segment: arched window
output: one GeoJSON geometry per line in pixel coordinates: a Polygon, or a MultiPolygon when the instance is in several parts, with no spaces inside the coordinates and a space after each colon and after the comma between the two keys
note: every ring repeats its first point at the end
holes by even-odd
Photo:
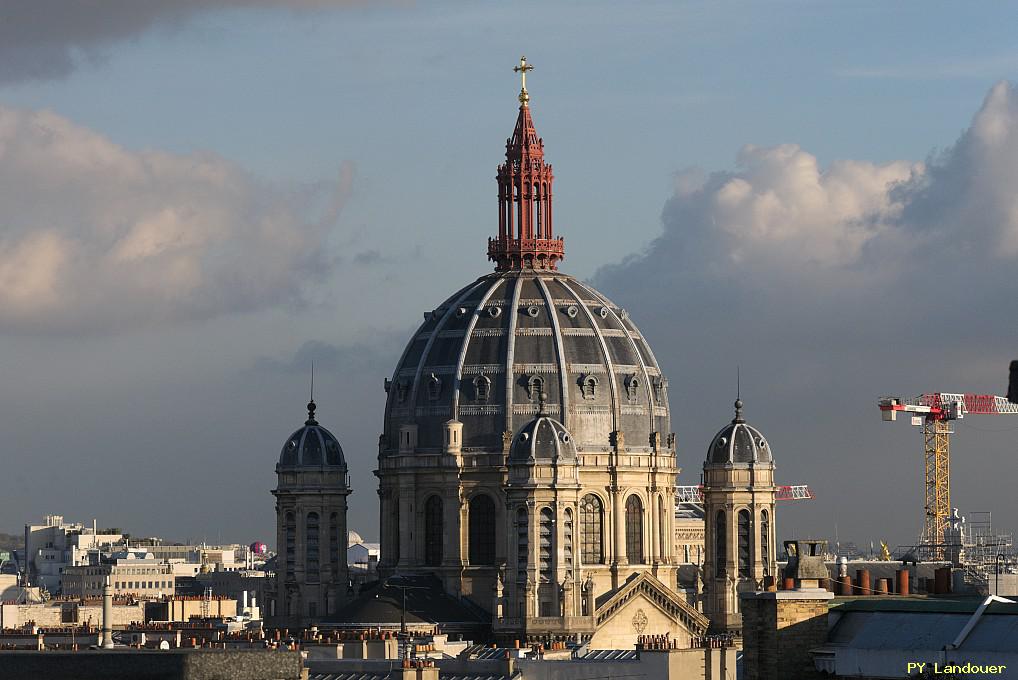
{"type": "Polygon", "coordinates": [[[470,501],[469,510],[469,544],[468,557],[470,565],[493,565],[495,561],[495,508],[494,503],[488,495],[477,495],[470,501]]]}
{"type": "Polygon", "coordinates": [[[534,226],[535,238],[544,238],[542,227],[542,208],[541,203],[540,188],[538,183],[534,183],[533,187],[532,204],[534,209],[532,213],[532,221],[534,226]]]}
{"type": "Polygon", "coordinates": [[[769,575],[769,518],[767,510],[762,510],[760,522],[760,559],[763,565],[763,571],[764,575],[769,575]]]}
{"type": "Polygon", "coordinates": [[[636,375],[630,375],[626,380],[625,384],[628,400],[631,402],[636,402],[638,398],[639,380],[636,375]]]}
{"type": "Polygon", "coordinates": [[[719,510],[716,515],[715,520],[715,547],[715,575],[719,577],[725,575],[726,547],[727,536],[724,512],[719,510]]]}
{"type": "Polygon", "coordinates": [[[529,540],[528,515],[526,509],[522,507],[518,509],[516,517],[516,556],[517,572],[516,579],[518,583],[524,583],[527,579],[527,568],[529,540]]]}
{"type": "Polygon", "coordinates": [[[540,542],[539,549],[539,573],[542,580],[554,580],[554,514],[550,508],[544,507],[540,513],[539,538],[540,542]]]}
{"type": "Polygon", "coordinates": [[[293,579],[295,574],[295,553],[296,537],[295,539],[296,528],[295,515],[291,512],[287,512],[285,516],[284,526],[285,540],[286,574],[288,580],[293,579]]]}
{"type": "Polygon", "coordinates": [[[599,382],[597,377],[592,375],[584,375],[580,381],[581,395],[583,399],[592,400],[596,398],[596,392],[599,382]]]}
{"type": "Polygon", "coordinates": [[[640,498],[634,494],[627,499],[625,513],[626,553],[629,564],[640,564],[644,563],[643,542],[643,507],[640,498]]]}
{"type": "Polygon", "coordinates": [[[344,538],[341,534],[338,512],[331,512],[329,519],[329,535],[330,539],[329,550],[329,561],[334,579],[338,574],[340,565],[339,560],[340,553],[345,551],[344,538]]]}
{"type": "Polygon", "coordinates": [[[306,579],[310,582],[318,582],[320,572],[319,539],[319,514],[312,512],[306,516],[306,535],[305,539],[306,553],[306,579]]]}
{"type": "Polygon", "coordinates": [[[427,380],[428,398],[433,401],[438,399],[441,391],[442,383],[441,379],[432,372],[427,380]]]}
{"type": "Polygon", "coordinates": [[[487,377],[483,375],[479,375],[472,381],[475,389],[475,400],[479,402],[485,402],[489,399],[491,383],[491,380],[487,377]]]}
{"type": "Polygon", "coordinates": [[[391,563],[396,564],[400,558],[400,525],[399,498],[397,493],[391,493],[389,505],[390,511],[389,515],[390,523],[390,543],[392,556],[391,563]]]}
{"type": "Polygon", "coordinates": [[[429,497],[425,505],[425,566],[438,566],[442,563],[443,543],[443,502],[439,496],[434,495],[429,497]]]}
{"type": "Polygon", "coordinates": [[[574,553],[573,540],[574,532],[573,513],[571,509],[566,508],[563,514],[564,518],[563,525],[563,558],[566,569],[571,573],[574,565],[574,553]]]}
{"type": "Polygon", "coordinates": [[[532,401],[538,400],[544,391],[545,383],[544,379],[541,376],[533,375],[528,378],[527,386],[528,394],[528,398],[532,401]]]}
{"type": "Polygon", "coordinates": [[[745,509],[739,511],[738,516],[738,569],[740,577],[751,577],[751,547],[750,512],[745,509]]]}
{"type": "Polygon", "coordinates": [[[599,497],[593,494],[587,494],[581,501],[581,513],[582,535],[581,559],[583,564],[604,564],[603,535],[603,506],[599,497]]]}

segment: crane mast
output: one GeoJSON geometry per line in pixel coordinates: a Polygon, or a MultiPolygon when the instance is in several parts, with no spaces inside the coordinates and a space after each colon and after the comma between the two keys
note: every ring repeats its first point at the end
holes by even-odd
{"type": "Polygon", "coordinates": [[[910,414],[913,425],[922,427],[924,443],[924,495],[925,499],[924,522],[920,543],[931,547],[935,558],[942,559],[945,534],[951,520],[950,477],[950,437],[953,433],[949,423],[970,414],[993,415],[1018,415],[1018,405],[1001,396],[969,393],[934,392],[921,395],[913,399],[903,399],[899,397],[885,397],[877,401],[884,421],[895,421],[899,412],[910,414]]]}

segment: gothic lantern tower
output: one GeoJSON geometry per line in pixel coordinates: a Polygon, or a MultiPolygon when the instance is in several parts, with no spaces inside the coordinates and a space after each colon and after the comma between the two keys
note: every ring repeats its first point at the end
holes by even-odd
{"type": "Polygon", "coordinates": [[[742,620],[739,604],[739,593],[761,590],[776,576],[775,549],[775,488],[773,478],[774,464],[770,445],[758,430],[745,422],[741,398],[735,401],[735,418],[712,439],[704,466],[703,487],[705,518],[705,558],[703,568],[704,596],[704,613],[710,618],[712,631],[740,633],[742,620]]]}
{"type": "MultiPolygon", "coordinates": [[[[552,219],[552,167],[545,163],[543,141],[536,132],[524,79],[514,131],[497,172],[498,194],[497,230],[486,251],[496,270],[476,278],[426,313],[385,385],[387,401],[378,459],[381,543],[380,574],[433,573],[447,592],[490,611],[494,628],[506,640],[556,633],[580,639],[590,635],[595,599],[630,584],[622,599],[635,589],[634,576],[663,589],[675,587],[677,567],[673,541],[676,463],[668,409],[667,384],[649,345],[626,311],[591,286],[558,270],[565,251],[552,219]]],[[[533,67],[523,60],[515,69],[524,76],[533,67]]]]}
{"type": "Polygon", "coordinates": [[[315,420],[316,403],[312,399],[308,404],[308,417],[303,427],[292,434],[283,446],[276,469],[278,487],[272,492],[276,499],[277,531],[277,561],[275,595],[268,622],[269,626],[298,628],[312,624],[335,612],[347,597],[348,586],[347,547],[347,497],[351,492],[343,450],[334,435],[315,420]]]}

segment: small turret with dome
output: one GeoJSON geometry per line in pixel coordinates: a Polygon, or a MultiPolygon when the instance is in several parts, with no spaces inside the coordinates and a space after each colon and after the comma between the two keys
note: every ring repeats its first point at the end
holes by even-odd
{"type": "Polygon", "coordinates": [[[316,467],[320,466],[339,467],[345,470],[347,466],[342,448],[337,439],[330,431],[320,425],[315,418],[316,405],[312,397],[307,405],[308,417],[303,427],[292,434],[283,446],[278,465],[285,468],[298,467],[316,467]]]}
{"type": "Polygon", "coordinates": [[[272,492],[276,499],[278,564],[268,619],[271,626],[296,627],[318,622],[334,613],[346,599],[349,577],[346,559],[348,543],[347,520],[347,496],[351,493],[344,454],[337,438],[317,422],[312,380],[312,396],[307,406],[308,416],[303,426],[286,439],[276,466],[277,486],[272,492]]]}
{"type": "Polygon", "coordinates": [[[528,423],[517,433],[510,450],[509,464],[526,463],[576,463],[577,457],[575,445],[567,428],[560,422],[544,413],[544,399],[541,395],[539,411],[536,417],[528,423]]]}
{"type": "Polygon", "coordinates": [[[737,399],[734,404],[735,408],[735,418],[717,433],[709,446],[706,459],[708,464],[746,464],[773,463],[769,445],[760,431],[746,422],[743,415],[743,400],[737,399]]]}
{"type": "Polygon", "coordinates": [[[774,579],[776,572],[775,554],[774,479],[774,462],[770,446],[760,431],[746,422],[743,412],[744,404],[740,397],[735,400],[735,418],[715,435],[708,449],[703,469],[703,486],[705,525],[705,556],[703,570],[703,611],[710,618],[712,630],[737,634],[742,628],[740,593],[764,589],[774,579]]]}

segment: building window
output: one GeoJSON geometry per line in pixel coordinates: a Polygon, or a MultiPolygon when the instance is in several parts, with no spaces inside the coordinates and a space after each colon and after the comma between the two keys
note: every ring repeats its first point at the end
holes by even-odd
{"type": "Polygon", "coordinates": [[[644,563],[643,544],[643,509],[641,499],[634,494],[627,499],[626,506],[625,528],[626,538],[626,551],[628,562],[632,564],[640,564],[644,563]]]}
{"type": "Polygon", "coordinates": [[[475,400],[479,402],[485,402],[489,399],[491,384],[491,380],[487,377],[483,375],[478,375],[473,381],[475,392],[475,400]]]}
{"type": "Polygon", "coordinates": [[[473,565],[493,565],[495,561],[495,508],[494,503],[488,495],[477,495],[471,501],[469,507],[469,546],[468,555],[469,563],[473,565]]]}
{"type": "Polygon", "coordinates": [[[427,380],[428,398],[433,401],[438,399],[441,393],[442,381],[432,372],[427,380]]]}
{"type": "Polygon", "coordinates": [[[541,376],[533,375],[528,378],[527,385],[528,397],[531,401],[535,401],[541,399],[544,392],[545,382],[541,376]]]}
{"type": "Polygon", "coordinates": [[[554,581],[554,515],[552,510],[546,507],[542,509],[540,515],[539,538],[540,542],[539,549],[539,568],[542,581],[554,581]]]}
{"type": "Polygon", "coordinates": [[[627,395],[630,402],[637,402],[638,396],[639,380],[635,374],[627,377],[625,384],[627,395]]]}
{"type": "Polygon", "coordinates": [[[716,515],[714,536],[715,542],[715,575],[719,577],[724,576],[725,572],[726,552],[726,529],[724,512],[719,510],[716,515]]]}
{"type": "Polygon", "coordinates": [[[527,578],[527,567],[529,542],[528,529],[528,517],[526,509],[522,507],[518,509],[516,517],[516,552],[517,574],[516,578],[517,582],[521,584],[526,582],[527,578]]]}
{"type": "Polygon", "coordinates": [[[341,542],[345,538],[341,535],[341,531],[338,513],[332,512],[329,519],[329,533],[330,539],[329,552],[329,560],[332,572],[333,580],[339,574],[341,546],[341,542]]]}
{"type": "Polygon", "coordinates": [[[319,547],[319,514],[312,512],[307,515],[306,522],[306,558],[305,563],[307,580],[310,582],[317,582],[320,576],[319,547]]]}
{"type": "Polygon", "coordinates": [[[574,527],[573,518],[573,513],[571,509],[566,508],[563,514],[564,518],[563,527],[563,558],[566,569],[571,573],[574,565],[573,554],[574,549],[573,544],[574,527]]]}
{"type": "Polygon", "coordinates": [[[583,399],[592,400],[596,398],[596,393],[599,382],[597,377],[592,375],[581,376],[580,383],[581,395],[583,399]]]}
{"type": "Polygon", "coordinates": [[[751,577],[751,545],[750,512],[745,509],[739,511],[738,516],[738,569],[740,577],[751,577]]]}
{"type": "Polygon", "coordinates": [[[395,492],[389,495],[390,516],[391,521],[390,528],[390,533],[391,539],[390,541],[392,557],[391,563],[396,564],[400,558],[400,508],[399,497],[395,492]]]}
{"type": "Polygon", "coordinates": [[[760,559],[762,563],[764,575],[768,575],[769,569],[769,519],[767,510],[762,510],[760,524],[760,559]]]}
{"type": "Polygon", "coordinates": [[[603,538],[603,506],[599,497],[593,494],[588,494],[581,500],[581,512],[582,534],[581,561],[585,564],[604,564],[603,538]]]}
{"type": "Polygon", "coordinates": [[[425,566],[438,566],[442,563],[443,543],[443,503],[440,497],[434,495],[429,497],[425,505],[425,566]]]}
{"type": "Polygon", "coordinates": [[[295,517],[292,512],[287,512],[285,516],[284,526],[285,542],[285,555],[286,565],[285,570],[287,579],[292,580],[295,575],[295,536],[296,528],[295,517]]]}

